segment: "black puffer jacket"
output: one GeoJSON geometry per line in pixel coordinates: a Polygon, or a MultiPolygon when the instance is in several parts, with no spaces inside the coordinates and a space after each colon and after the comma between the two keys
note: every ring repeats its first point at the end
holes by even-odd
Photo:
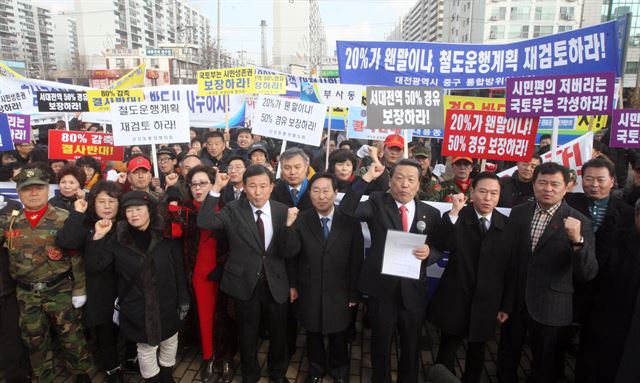
{"type": "Polygon", "coordinates": [[[161,230],[149,229],[150,235],[149,245],[144,251],[139,248],[135,236],[143,235],[123,220],[118,223],[115,234],[107,239],[88,242],[85,261],[87,271],[94,272],[105,268],[114,262],[117,279],[120,311],[120,327],[126,339],[139,343],[154,345],[176,333],[179,328],[178,310],[180,306],[189,303],[189,296],[184,271],[182,249],[180,241],[163,238],[161,230]],[[146,257],[152,257],[149,267],[139,272],[146,257]],[[123,296],[130,283],[134,283],[129,292],[123,296]]]}

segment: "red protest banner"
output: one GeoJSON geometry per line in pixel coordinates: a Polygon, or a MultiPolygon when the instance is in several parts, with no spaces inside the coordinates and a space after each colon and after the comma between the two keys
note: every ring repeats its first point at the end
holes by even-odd
{"type": "Polygon", "coordinates": [[[450,110],[446,114],[444,140],[442,152],[442,156],[467,157],[511,161],[529,161],[533,153],[539,118],[506,118],[504,112],[471,110],[450,110]]]}
{"type": "Polygon", "coordinates": [[[90,156],[100,160],[108,160],[122,161],[124,158],[124,147],[117,147],[113,146],[113,135],[104,133],[83,132],[56,130],[49,130],[49,159],[63,159],[72,160],[84,156],[90,156]]]}

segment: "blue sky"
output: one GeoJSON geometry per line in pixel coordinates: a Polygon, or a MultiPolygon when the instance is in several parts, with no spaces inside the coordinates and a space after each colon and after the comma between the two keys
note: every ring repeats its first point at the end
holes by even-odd
{"type": "MultiPolygon", "coordinates": [[[[318,0],[328,40],[329,53],[335,51],[335,40],[381,40],[390,32],[400,16],[404,14],[415,4],[417,0],[318,0]]],[[[273,15],[273,1],[308,1],[306,0],[221,0],[221,42],[223,49],[238,57],[238,51],[246,51],[245,55],[254,59],[257,64],[260,60],[260,20],[266,20],[268,25],[267,34],[267,49],[269,60],[271,60],[273,15]]],[[[217,23],[217,0],[186,0],[191,4],[197,7],[210,18],[213,37],[216,33],[217,23]]],[[[73,0],[34,0],[35,3],[49,8],[53,11],[73,11],[73,0]]]]}

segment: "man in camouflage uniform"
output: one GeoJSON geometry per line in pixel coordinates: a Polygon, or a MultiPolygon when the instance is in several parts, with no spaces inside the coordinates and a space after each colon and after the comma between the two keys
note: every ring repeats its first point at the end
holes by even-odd
{"type": "Polygon", "coordinates": [[[69,215],[66,211],[56,208],[48,204],[49,176],[45,168],[38,165],[25,166],[16,179],[16,187],[24,209],[15,210],[0,219],[0,229],[9,255],[10,273],[17,285],[16,291],[20,314],[20,327],[22,337],[28,347],[34,376],[38,382],[48,383],[53,381],[55,377],[54,357],[50,341],[50,326],[54,326],[70,371],[76,375],[76,382],[91,382],[88,373],[92,365],[90,356],[80,323],[72,305],[72,293],[73,283],[70,258],[67,252],[55,245],[55,237],[69,215]]]}
{"type": "Polygon", "coordinates": [[[431,148],[420,145],[413,148],[413,158],[422,166],[422,171],[420,181],[420,188],[418,198],[422,200],[426,200],[435,201],[435,188],[438,183],[438,179],[432,172],[430,165],[431,155],[431,148]]]}
{"type": "Polygon", "coordinates": [[[437,184],[434,188],[433,201],[444,202],[452,202],[451,196],[462,192],[468,199],[470,197],[471,187],[471,180],[470,176],[472,169],[473,162],[471,158],[465,157],[454,157],[452,160],[452,169],[455,176],[451,179],[437,184]]]}

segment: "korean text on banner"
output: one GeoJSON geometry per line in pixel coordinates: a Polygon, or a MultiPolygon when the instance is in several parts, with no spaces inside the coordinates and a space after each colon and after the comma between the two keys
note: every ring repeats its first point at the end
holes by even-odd
{"type": "Polygon", "coordinates": [[[497,88],[506,86],[506,77],[519,76],[548,75],[605,72],[611,71],[620,76],[620,63],[618,43],[619,30],[614,20],[606,23],[562,33],[506,44],[487,45],[483,44],[458,44],[423,42],[385,42],[337,41],[337,51],[341,82],[351,84],[420,86],[443,87],[448,89],[479,88],[497,88]]]}
{"type": "Polygon", "coordinates": [[[304,101],[319,103],[327,105],[331,107],[343,107],[358,106],[362,105],[362,97],[365,90],[364,86],[358,85],[332,84],[304,82],[301,87],[300,99],[304,101]]]}
{"type": "Polygon", "coordinates": [[[281,74],[256,74],[254,68],[250,67],[241,67],[239,68],[234,68],[203,70],[197,71],[198,93],[199,96],[221,95],[234,94],[286,94],[286,77],[281,74]]]}
{"type": "Polygon", "coordinates": [[[88,106],[87,94],[83,91],[53,92],[41,92],[37,92],[38,102],[38,110],[41,112],[85,112],[89,111],[88,106]]]}
{"type": "Polygon", "coordinates": [[[315,146],[320,145],[327,106],[325,105],[284,98],[275,96],[259,95],[257,103],[252,131],[253,135],[254,134],[315,146]]]}
{"type": "Polygon", "coordinates": [[[283,96],[290,97],[300,98],[301,94],[301,85],[306,82],[326,84],[339,84],[340,82],[339,78],[315,77],[302,77],[273,70],[260,67],[254,67],[254,72],[256,75],[263,74],[277,74],[285,76],[286,86],[286,92],[283,96]]]}
{"type": "Polygon", "coordinates": [[[610,140],[610,147],[615,148],[640,148],[640,110],[620,109],[615,109],[613,112],[610,140]]]}
{"type": "Polygon", "coordinates": [[[436,88],[414,87],[367,87],[367,117],[369,126],[377,128],[421,129],[426,128],[442,129],[444,124],[443,99],[443,89],[436,88]]]}
{"type": "Polygon", "coordinates": [[[507,104],[506,117],[568,116],[575,116],[579,114],[609,114],[613,108],[613,103],[615,83],[615,72],[552,76],[522,77],[508,78],[506,92],[507,104]]]}
{"type": "Polygon", "coordinates": [[[122,77],[114,82],[109,86],[109,89],[124,89],[140,87],[144,87],[144,80],[146,71],[144,62],[137,67],[133,69],[122,77]]]}
{"type": "Polygon", "coordinates": [[[167,102],[150,102],[146,101],[142,103],[114,103],[111,108],[113,128],[114,145],[121,146],[147,144],[178,143],[185,143],[190,141],[188,108],[185,101],[167,102]]]}
{"type": "Polygon", "coordinates": [[[15,93],[3,94],[0,95],[0,113],[21,112],[30,107],[31,101],[26,91],[20,91],[15,93]]]}
{"type": "Polygon", "coordinates": [[[8,115],[4,114],[0,114],[0,151],[14,150],[14,146],[12,140],[12,136],[8,121],[8,115]]]}
{"type": "MultiPolygon", "coordinates": [[[[21,144],[25,143],[29,143],[31,140],[31,120],[30,115],[10,114],[6,114],[7,118],[6,121],[8,125],[11,132],[13,142],[21,144]]],[[[3,119],[0,123],[4,123],[3,119]]]]}
{"type": "Polygon", "coordinates": [[[144,91],[141,89],[118,89],[114,90],[86,90],[87,95],[89,111],[94,112],[109,112],[111,103],[136,102],[142,102],[144,99],[144,91]]]}
{"type": "Polygon", "coordinates": [[[397,134],[402,135],[403,133],[402,129],[369,129],[367,122],[367,109],[363,107],[352,107],[348,110],[347,133],[347,138],[352,139],[370,140],[379,141],[384,141],[386,137],[392,134],[397,134]]]}
{"type": "Polygon", "coordinates": [[[503,112],[476,111],[462,110],[449,110],[446,117],[445,134],[442,151],[442,155],[446,156],[479,158],[509,161],[529,161],[533,153],[538,122],[538,118],[506,118],[503,112]]]}
{"type": "Polygon", "coordinates": [[[99,160],[108,161],[112,160],[117,161],[122,161],[124,157],[124,147],[115,147],[113,143],[113,135],[105,133],[81,132],[57,130],[51,130],[49,133],[49,159],[71,160],[86,156],[90,156],[99,160]]]}

